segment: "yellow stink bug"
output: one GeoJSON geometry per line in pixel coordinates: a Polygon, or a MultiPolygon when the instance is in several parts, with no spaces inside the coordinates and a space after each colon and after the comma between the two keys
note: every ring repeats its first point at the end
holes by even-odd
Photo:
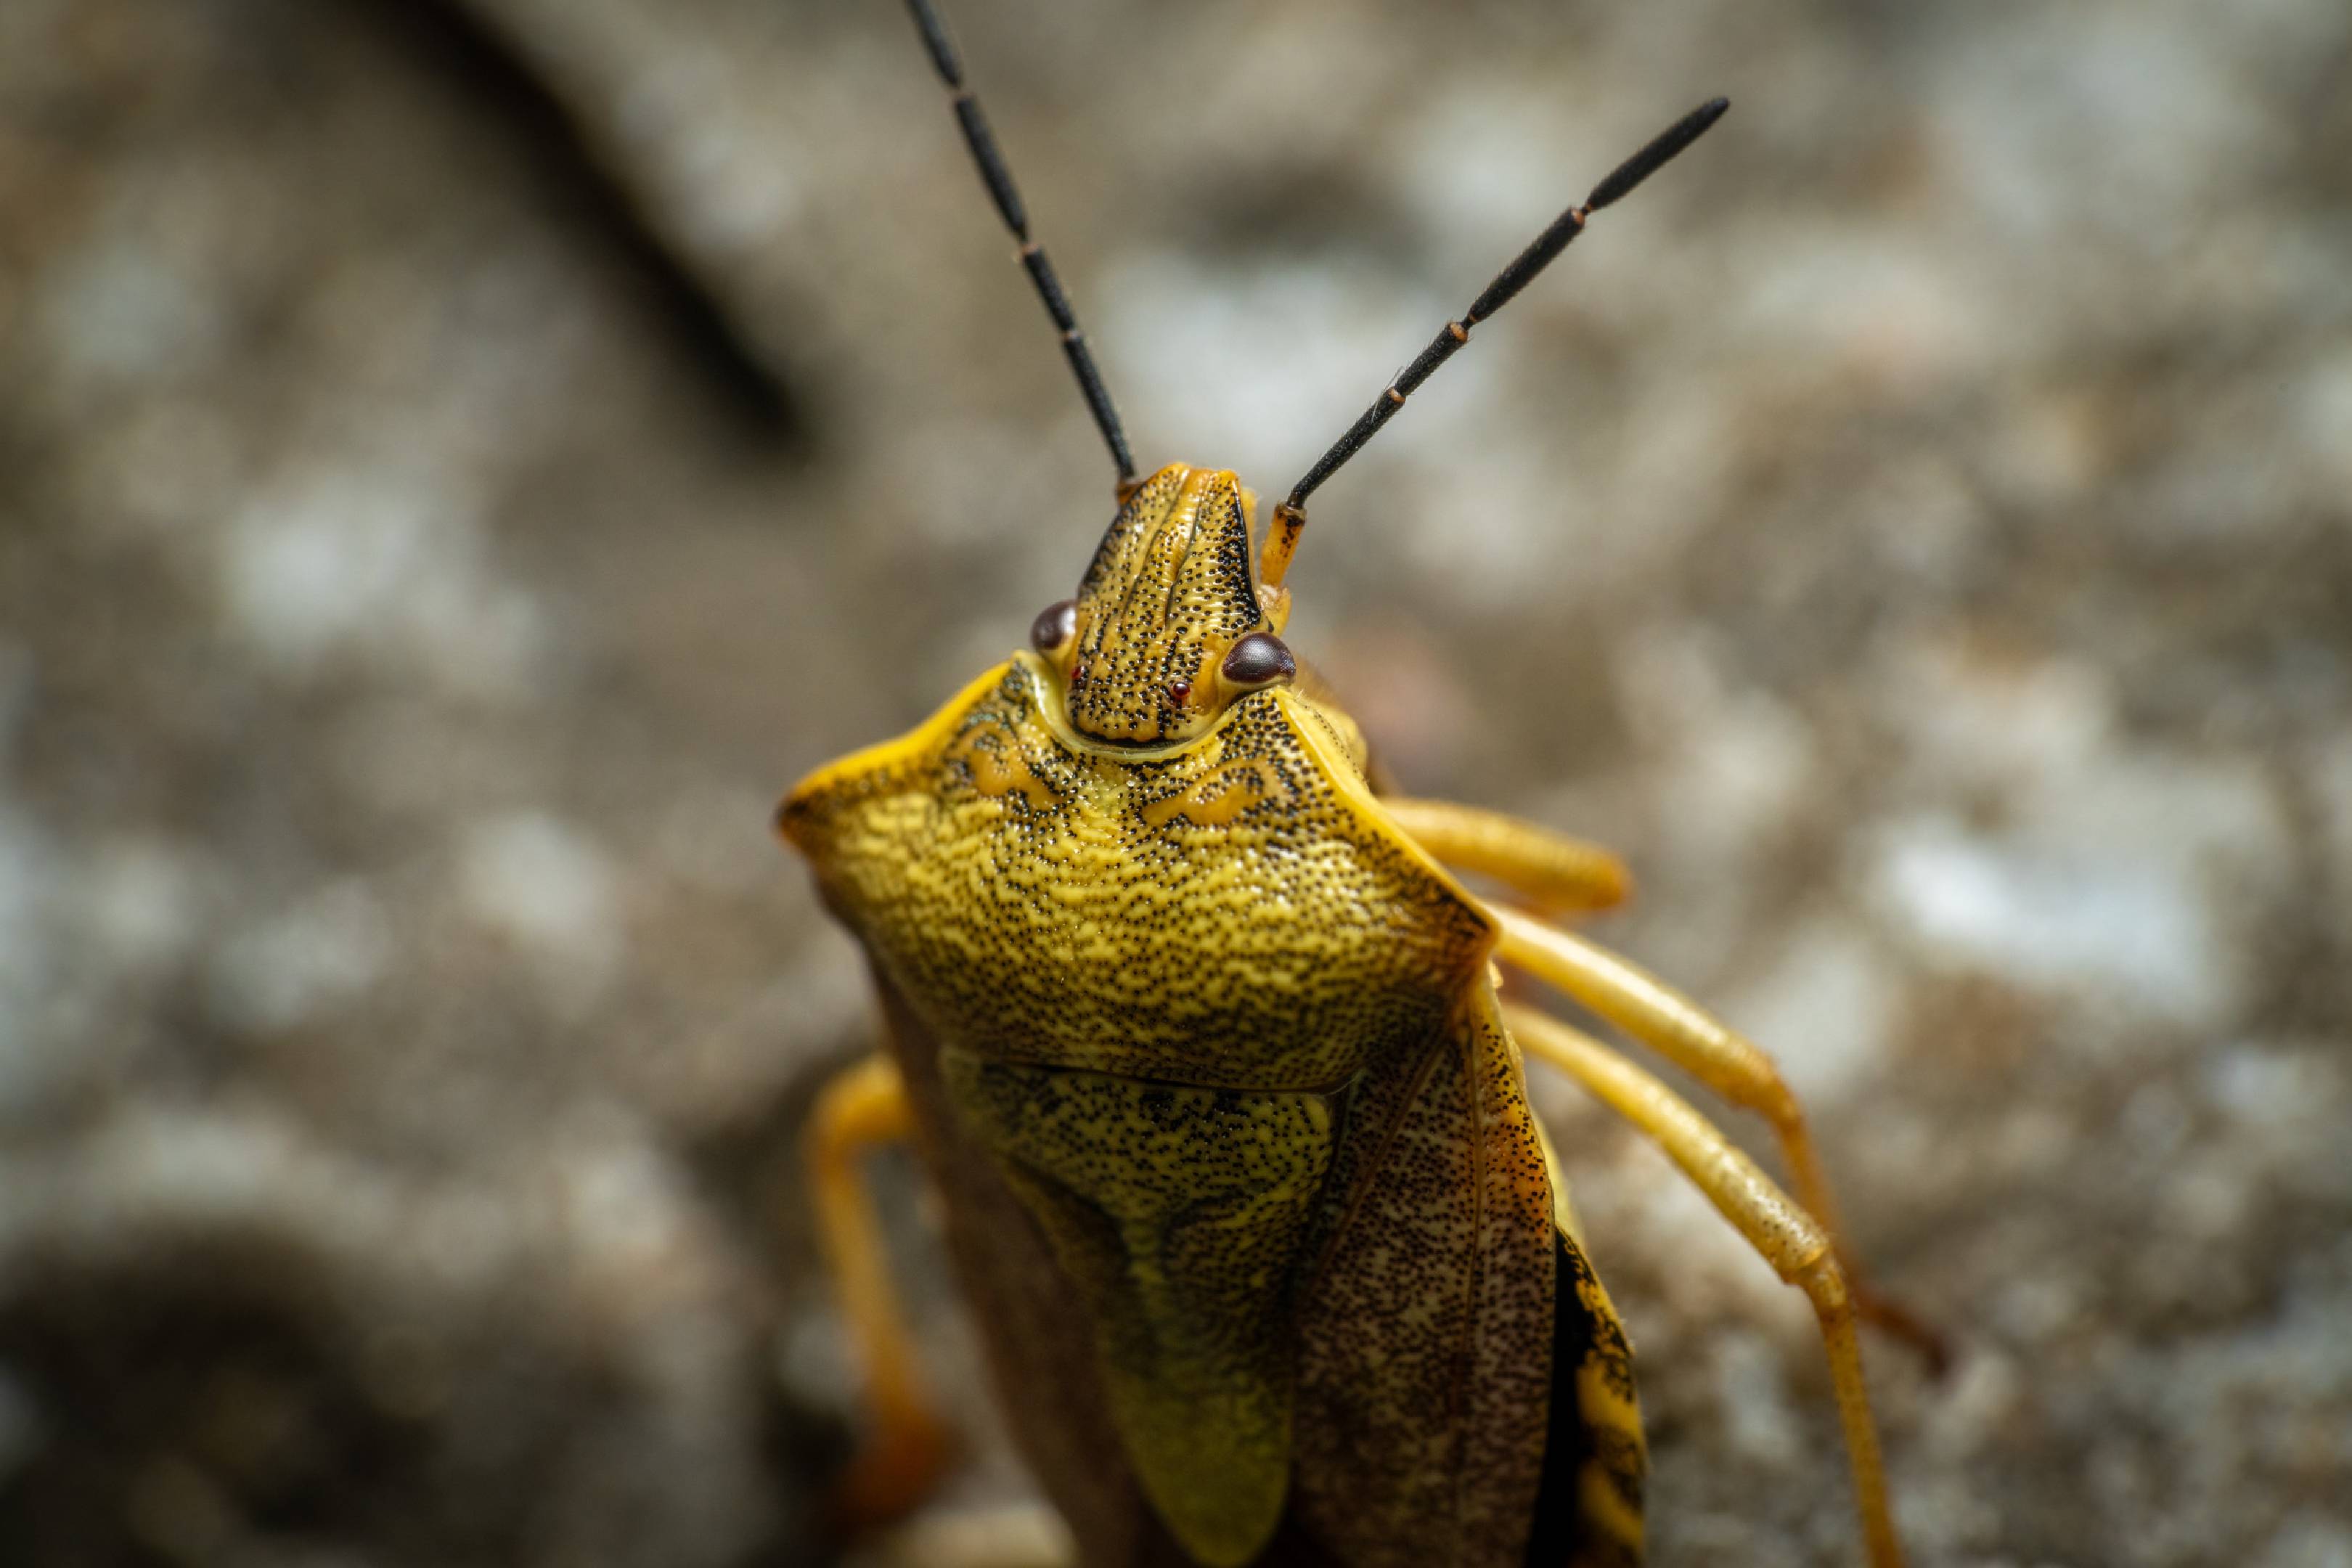
{"type": "Polygon", "coordinates": [[[1626,1339],[1579,1241],[1553,1152],[1527,1100],[1522,1051],[1561,1068],[1654,1139],[1819,1314],[1873,1564],[1899,1563],[1854,1334],[1864,1300],[1837,1248],[1827,1187],[1796,1104],[1763,1052],[1625,961],[1455,879],[1467,869],[1546,913],[1607,908],[1625,895],[1624,872],[1606,852],[1483,810],[1387,795],[1357,724],[1302,671],[1281,639],[1307,500],[1455,352],[1608,207],[1702,135],[1727,107],[1714,100],[1668,128],[1552,224],[1437,336],[1279,504],[1253,552],[1254,496],[1229,472],[1173,463],[1139,479],[1110,400],[930,0],[909,4],[967,142],[1118,465],[1117,511],[1075,595],[1038,616],[1028,647],[978,678],[912,733],[823,767],[787,796],[780,825],[872,962],[889,1046],[823,1097],[810,1136],[824,1237],[864,1363],[875,1426],[842,1501],[867,1519],[908,1507],[938,1470],[945,1445],[921,1394],[855,1162],[877,1140],[912,1138],[940,1193],[948,1239],[1019,1446],[1091,1566],[1319,1564],[1360,1568],[1633,1563],[1642,1553],[1644,1449],[1626,1339]],[[1798,1189],[1794,1202],[1683,1100],[1608,1046],[1498,994],[1499,963],[1545,981],[1775,1126],[1798,1189]]]}

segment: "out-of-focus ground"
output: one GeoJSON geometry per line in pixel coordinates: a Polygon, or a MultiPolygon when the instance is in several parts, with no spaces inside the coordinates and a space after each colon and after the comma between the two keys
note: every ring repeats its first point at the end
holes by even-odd
{"type": "MultiPolygon", "coordinates": [[[[0,32],[0,1563],[50,1565],[773,1564],[828,1562],[816,1499],[845,1448],[848,1371],[814,1271],[793,1141],[817,1082],[866,1038],[861,975],[765,819],[803,769],[919,721],[1068,591],[1108,510],[1108,469],[897,5],[858,0],[5,0],[0,32]]],[[[1899,1508],[1918,1563],[2345,1568],[2352,1551],[2352,10],[2335,0],[1385,5],[1357,0],[1089,5],[961,0],[951,18],[1145,458],[1223,463],[1277,492],[1534,229],[1656,126],[1717,90],[1738,105],[1713,137],[1591,232],[1317,499],[1293,626],[1412,789],[1507,809],[1622,847],[1643,896],[1598,931],[1768,1042],[1811,1107],[1864,1255],[1958,1346],[1940,1383],[1885,1342],[1870,1345],[1899,1508]]],[[[1596,1255],[1632,1327],[1652,1426],[1656,1563],[1852,1563],[1848,1490],[1809,1315],[1647,1149],[1560,1084],[1543,1084],[1596,1255]]],[[[927,1342],[980,1451],[963,1500],[1018,1497],[907,1167],[883,1168],[927,1342]]]]}

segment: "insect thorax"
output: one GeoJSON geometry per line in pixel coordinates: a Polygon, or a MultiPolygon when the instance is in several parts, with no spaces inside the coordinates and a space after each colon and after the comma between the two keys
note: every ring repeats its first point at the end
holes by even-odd
{"type": "Polygon", "coordinates": [[[835,764],[802,785],[785,804],[784,830],[814,861],[830,899],[937,1037],[993,1058],[1219,1087],[1308,1089],[1344,1081],[1389,1043],[1427,1033],[1479,969],[1491,939],[1486,920],[1444,874],[1378,816],[1350,752],[1351,723],[1286,689],[1241,696],[1210,731],[1175,754],[1138,761],[1074,734],[1049,712],[1055,683],[1042,659],[1024,654],[905,740],[835,764]]]}

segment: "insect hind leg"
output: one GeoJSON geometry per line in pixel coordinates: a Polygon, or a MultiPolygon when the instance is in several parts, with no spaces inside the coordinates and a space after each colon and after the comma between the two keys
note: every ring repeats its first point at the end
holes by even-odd
{"type": "Polygon", "coordinates": [[[1857,1314],[1914,1345],[1938,1372],[1949,1359],[1941,1334],[1909,1310],[1869,1289],[1844,1236],[1829,1181],[1799,1102],[1767,1052],[1634,964],[1595,944],[1506,908],[1497,911],[1504,929],[1498,954],[1505,963],[1547,981],[1691,1074],[1733,1104],[1762,1115],[1773,1127],[1800,1202],[1831,1238],[1857,1314]]]}
{"type": "Polygon", "coordinates": [[[1871,1568],[1901,1568],[1903,1558],[1894,1527],[1877,1436],[1863,1374],[1853,1302],[1829,1234],[1705,1118],[1656,1079],[1582,1032],[1526,1007],[1506,1007],[1507,1024],[1524,1049],[1566,1072],[1655,1142],[1786,1281],[1804,1290],[1814,1310],[1827,1353],[1871,1568]]]}
{"type": "Polygon", "coordinates": [[[953,1440],[924,1390],[912,1342],[889,1271],[882,1232],[862,1171],[862,1158],[877,1147],[908,1142],[913,1130],[905,1088],[896,1067],[878,1052],[843,1069],[822,1089],[805,1133],[804,1149],[817,1205],[823,1249],[866,1381],[864,1394],[870,1430],[831,1499],[835,1522],[846,1531],[877,1524],[907,1513],[929,1494],[952,1458],[953,1440]]]}

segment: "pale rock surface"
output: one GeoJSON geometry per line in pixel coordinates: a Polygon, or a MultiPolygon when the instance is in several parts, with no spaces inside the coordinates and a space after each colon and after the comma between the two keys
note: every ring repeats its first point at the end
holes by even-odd
{"type": "MultiPolygon", "coordinates": [[[[802,771],[916,722],[1069,590],[1108,510],[1108,468],[898,6],[769,0],[7,0],[0,38],[0,1562],[695,1568],[829,1562],[818,1513],[853,1382],[816,1274],[794,1140],[817,1082],[871,1039],[860,967],[765,823],[802,771]]],[[[1315,500],[1294,639],[1354,704],[1408,788],[1521,812],[1623,849],[1643,895],[1596,930],[1783,1054],[1879,1281],[1949,1331],[1957,1360],[1940,1382],[1888,1342],[1868,1348],[1914,1562],[1989,1568],[2352,1564],[2352,13],[2337,0],[1889,7],[1808,0],[1595,7],[952,0],[950,19],[1145,458],[1234,465],[1268,501],[1536,228],[1657,125],[1718,90],[1738,107],[1706,143],[1594,229],[1315,500]]],[[[1656,1563],[1852,1563],[1849,1494],[1810,1316],[1650,1149],[1550,1080],[1540,1082],[1592,1247],[1635,1338],[1653,1443],[1656,1563]]],[[[1052,1546],[988,1409],[912,1170],[878,1167],[925,1341],[977,1461],[879,1564],[980,1539],[1014,1561],[1052,1546]]]]}

